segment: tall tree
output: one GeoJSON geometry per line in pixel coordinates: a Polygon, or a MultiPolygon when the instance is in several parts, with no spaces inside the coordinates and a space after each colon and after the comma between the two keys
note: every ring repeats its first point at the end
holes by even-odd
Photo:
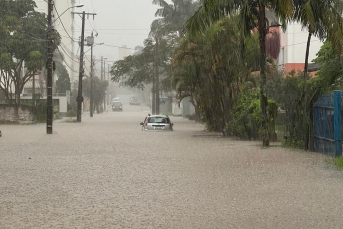
{"type": "Polygon", "coordinates": [[[179,37],[182,37],[184,27],[186,22],[195,12],[199,6],[199,2],[195,2],[192,0],[172,0],[172,4],[168,4],[165,0],[153,0],[153,4],[158,5],[161,7],[156,11],[155,16],[159,18],[154,21],[160,21],[160,24],[163,24],[165,28],[165,31],[172,32],[176,32],[179,37]]]}
{"type": "Polygon", "coordinates": [[[56,71],[55,71],[57,75],[56,86],[56,92],[61,93],[66,93],[67,90],[71,90],[71,84],[69,74],[66,67],[63,63],[63,58],[64,58],[60,52],[55,52],[54,57],[55,57],[54,60],[56,67],[56,71]]]}
{"type": "Polygon", "coordinates": [[[174,53],[173,64],[173,86],[177,94],[179,101],[186,97],[190,97],[192,102],[196,109],[197,118],[202,118],[208,129],[221,132],[225,129],[230,121],[231,110],[235,99],[240,90],[244,88],[245,82],[249,80],[250,71],[254,71],[259,67],[257,62],[259,53],[257,36],[248,37],[244,37],[237,23],[239,17],[237,16],[224,18],[217,22],[212,24],[202,35],[198,34],[195,36],[185,36],[180,42],[174,53]]]}
{"type": "MultiPolygon", "coordinates": [[[[34,9],[36,6],[33,0],[10,1],[4,0],[0,0],[1,9],[0,18],[0,32],[1,36],[0,43],[0,56],[1,82],[6,82],[8,87],[1,84],[0,89],[4,91],[6,96],[9,101],[13,101],[9,91],[14,85],[15,99],[15,104],[20,104],[20,95],[26,83],[40,70],[45,66],[46,60],[46,38],[47,20],[44,14],[35,11],[34,9]]],[[[57,32],[54,33],[54,50],[60,44],[60,38],[57,32]]]]}
{"type": "MultiPolygon", "coordinates": [[[[93,77],[94,83],[93,81],[94,86],[93,91],[93,102],[94,104],[93,109],[96,109],[98,114],[101,112],[100,108],[103,100],[106,95],[105,93],[106,89],[108,86],[108,82],[107,80],[103,80],[98,77],[93,77]]],[[[86,97],[90,98],[91,93],[90,86],[91,82],[91,78],[87,77],[89,78],[84,79],[83,83],[84,91],[83,91],[86,97]]]]}
{"type": "Polygon", "coordinates": [[[283,28],[285,28],[287,20],[291,18],[293,11],[293,0],[201,0],[202,5],[194,16],[193,15],[187,23],[186,29],[192,34],[203,32],[215,22],[226,16],[231,16],[239,12],[241,19],[240,23],[243,30],[248,37],[256,27],[259,33],[260,59],[260,98],[261,102],[262,124],[263,133],[262,136],[263,146],[269,146],[269,134],[267,109],[268,103],[266,92],[266,61],[265,38],[268,31],[268,27],[266,17],[266,8],[273,11],[280,18],[283,28]]]}
{"type": "Polygon", "coordinates": [[[330,41],[334,47],[339,48],[343,34],[342,7],[342,0],[298,0],[295,3],[295,8],[293,18],[302,24],[302,26],[308,30],[308,35],[307,46],[305,56],[305,61],[304,72],[306,76],[308,69],[308,60],[310,44],[312,36],[316,36],[322,41],[326,39],[330,41]]]}

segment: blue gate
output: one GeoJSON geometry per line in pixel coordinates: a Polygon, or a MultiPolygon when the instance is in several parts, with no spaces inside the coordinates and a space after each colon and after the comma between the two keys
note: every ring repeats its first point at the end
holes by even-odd
{"type": "Polygon", "coordinates": [[[337,157],[342,156],[342,142],[341,119],[341,91],[335,91],[334,94],[328,95],[323,95],[318,99],[314,105],[313,114],[313,143],[314,151],[326,154],[326,155],[333,156],[337,157]]]}

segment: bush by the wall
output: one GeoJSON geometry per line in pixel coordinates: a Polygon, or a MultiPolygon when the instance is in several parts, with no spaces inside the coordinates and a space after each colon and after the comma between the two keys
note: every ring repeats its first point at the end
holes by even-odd
{"type": "Polygon", "coordinates": [[[46,100],[37,100],[36,103],[36,122],[38,123],[42,123],[46,122],[47,118],[47,104],[46,100]]]}
{"type": "MultiPolygon", "coordinates": [[[[237,100],[234,105],[232,112],[232,119],[226,127],[226,132],[243,139],[248,139],[250,140],[259,138],[261,127],[262,122],[260,105],[259,92],[248,89],[241,92],[237,100]]],[[[277,110],[278,106],[274,100],[268,100],[268,109],[267,109],[269,121],[269,131],[271,135],[274,131],[275,122],[277,115],[277,110]]]]}
{"type": "Polygon", "coordinates": [[[73,110],[68,110],[66,114],[67,117],[76,117],[77,115],[77,113],[73,110]]]}

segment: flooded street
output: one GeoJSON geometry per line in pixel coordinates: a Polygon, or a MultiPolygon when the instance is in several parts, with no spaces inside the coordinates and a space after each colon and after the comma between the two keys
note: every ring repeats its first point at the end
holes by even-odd
{"type": "Polygon", "coordinates": [[[203,126],[179,117],[170,117],[174,125],[174,131],[162,132],[142,132],[139,124],[148,113],[148,107],[124,105],[124,112],[111,112],[96,114],[91,119],[86,112],[82,117],[82,123],[66,123],[59,120],[55,121],[53,129],[55,134],[47,136],[45,124],[22,126],[0,126],[3,135],[0,139],[0,228],[197,228],[342,228],[343,196],[343,174],[331,166],[326,157],[320,155],[288,150],[275,146],[263,150],[258,142],[236,141],[203,131],[203,126]]]}

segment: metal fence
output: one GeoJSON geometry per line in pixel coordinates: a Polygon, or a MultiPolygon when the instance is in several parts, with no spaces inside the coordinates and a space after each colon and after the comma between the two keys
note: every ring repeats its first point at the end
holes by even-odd
{"type": "Polygon", "coordinates": [[[323,95],[318,99],[314,105],[313,112],[313,143],[314,151],[317,152],[323,153],[330,156],[342,156],[342,137],[341,130],[342,132],[341,119],[341,91],[335,91],[334,94],[327,95],[323,95]]]}

